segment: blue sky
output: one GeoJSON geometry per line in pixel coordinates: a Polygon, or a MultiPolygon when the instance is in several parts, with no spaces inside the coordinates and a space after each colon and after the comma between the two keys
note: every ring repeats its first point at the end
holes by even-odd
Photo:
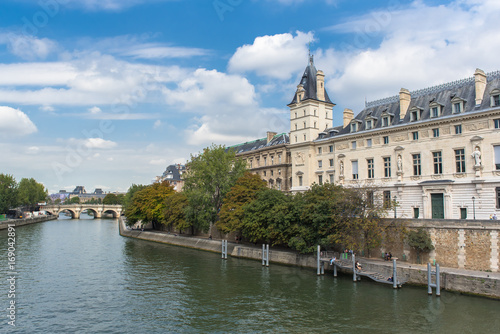
{"type": "Polygon", "coordinates": [[[170,164],[186,162],[194,154],[212,143],[231,145],[265,136],[266,131],[289,132],[288,105],[307,62],[309,46],[314,56],[316,68],[325,71],[328,93],[335,104],[333,126],[341,125],[344,107],[360,113],[365,102],[398,94],[401,87],[414,90],[472,76],[477,67],[487,72],[499,70],[500,34],[498,30],[500,3],[495,0],[419,1],[301,0],[3,0],[0,7],[0,172],[14,175],[18,181],[24,177],[34,177],[52,192],[82,185],[89,191],[99,188],[109,191],[126,191],[131,184],[148,184],[170,164]]]}

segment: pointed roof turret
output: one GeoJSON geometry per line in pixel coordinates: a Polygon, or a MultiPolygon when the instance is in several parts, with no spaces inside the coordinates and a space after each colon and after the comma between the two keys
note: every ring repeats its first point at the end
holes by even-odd
{"type": "MultiPolygon", "coordinates": [[[[330,99],[324,87],[319,88],[324,90],[324,100],[318,98],[317,76],[318,72],[314,66],[314,62],[313,55],[309,55],[309,63],[304,72],[299,85],[304,91],[304,95],[299,99],[302,101],[309,99],[320,100],[329,103],[333,104],[330,99]]],[[[296,92],[291,103],[289,105],[297,103],[299,101],[297,97],[297,92],[296,92]]],[[[321,74],[323,72],[319,71],[321,74]]]]}

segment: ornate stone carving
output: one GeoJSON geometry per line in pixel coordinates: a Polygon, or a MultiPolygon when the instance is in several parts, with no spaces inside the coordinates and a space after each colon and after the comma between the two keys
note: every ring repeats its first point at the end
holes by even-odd
{"type": "Polygon", "coordinates": [[[432,177],[431,178],[435,180],[441,179],[444,177],[440,174],[434,174],[430,176],[432,177]]]}
{"type": "Polygon", "coordinates": [[[380,140],[377,136],[376,138],[373,138],[373,144],[377,145],[380,144],[380,140]]]}
{"type": "Polygon", "coordinates": [[[421,134],[421,137],[426,138],[430,137],[429,136],[429,134],[428,130],[422,130],[420,134],[421,134]]]}
{"type": "Polygon", "coordinates": [[[464,178],[466,177],[466,173],[454,173],[454,177],[457,178],[464,178]]]}
{"type": "Polygon", "coordinates": [[[338,144],[337,146],[337,150],[343,150],[349,148],[349,144],[347,143],[341,143],[343,144],[338,144]]]}
{"type": "Polygon", "coordinates": [[[416,181],[421,179],[421,176],[412,176],[409,178],[413,181],[416,181]]]}
{"type": "Polygon", "coordinates": [[[475,131],[484,129],[488,128],[488,122],[486,121],[484,122],[479,122],[468,124],[466,126],[466,130],[469,131],[475,131]]]}
{"type": "Polygon", "coordinates": [[[443,127],[442,129],[442,133],[446,135],[450,134],[450,128],[448,127],[443,127]]]}
{"type": "Polygon", "coordinates": [[[303,164],[304,164],[305,160],[304,157],[304,153],[302,152],[297,152],[295,156],[295,161],[296,165],[303,164]]]}
{"type": "Polygon", "coordinates": [[[408,138],[407,134],[399,134],[401,135],[397,135],[393,136],[393,141],[398,142],[407,140],[408,138]]]}

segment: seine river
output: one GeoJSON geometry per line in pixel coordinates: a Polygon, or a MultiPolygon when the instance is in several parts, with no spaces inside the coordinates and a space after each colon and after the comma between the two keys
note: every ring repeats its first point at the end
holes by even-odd
{"type": "Polygon", "coordinates": [[[8,298],[9,291],[7,249],[7,231],[0,231],[2,281],[0,299],[3,313],[0,333],[14,332],[19,333],[500,333],[500,301],[443,292],[441,298],[427,296],[427,289],[406,286],[399,290],[365,280],[353,284],[351,276],[333,277],[329,275],[317,277],[315,270],[276,265],[262,267],[260,262],[231,258],[224,260],[217,254],[120,237],[118,233],[118,222],[114,220],[89,219],[75,220],[61,218],[54,221],[16,228],[15,262],[16,268],[15,297],[8,298]],[[15,328],[8,324],[8,307],[11,300],[15,300],[15,328]]]}

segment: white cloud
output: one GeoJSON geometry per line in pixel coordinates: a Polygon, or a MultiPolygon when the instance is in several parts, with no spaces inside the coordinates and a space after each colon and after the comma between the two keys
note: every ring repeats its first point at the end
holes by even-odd
{"type": "Polygon", "coordinates": [[[21,135],[25,135],[37,132],[37,128],[35,125],[24,112],[20,111],[20,110],[5,106],[0,106],[0,134],[12,136],[21,135]]]}
{"type": "Polygon", "coordinates": [[[117,143],[109,140],[105,140],[101,138],[88,138],[85,142],[85,147],[89,148],[102,149],[108,149],[113,148],[117,146],[117,143]]]}
{"type": "Polygon", "coordinates": [[[498,70],[498,60],[496,56],[500,53],[500,42],[496,24],[500,11],[500,4],[496,1],[465,0],[453,2],[447,5],[431,6],[417,0],[408,7],[374,12],[361,17],[349,18],[343,23],[328,28],[335,33],[348,33],[352,35],[351,43],[342,44],[336,49],[320,50],[316,58],[317,67],[324,70],[327,80],[327,87],[334,102],[338,102],[338,98],[342,98],[342,103],[358,111],[362,110],[365,96],[370,100],[396,95],[401,87],[413,90],[472,76],[476,67],[488,71],[498,70]],[[375,47],[366,47],[381,39],[375,47]]]}
{"type": "Polygon", "coordinates": [[[95,106],[90,108],[87,110],[91,113],[89,114],[93,114],[93,115],[102,113],[102,110],[98,107],[95,106]]]}
{"type": "Polygon", "coordinates": [[[40,148],[36,146],[31,146],[26,149],[26,153],[29,154],[30,154],[34,155],[39,153],[40,152],[40,148]]]}
{"type": "Polygon", "coordinates": [[[157,128],[161,127],[162,123],[161,120],[156,120],[153,126],[153,129],[159,129],[157,128]]]}
{"type": "Polygon", "coordinates": [[[130,56],[135,58],[144,59],[150,59],[173,58],[184,58],[196,56],[201,56],[206,55],[209,53],[207,50],[196,48],[178,47],[174,47],[164,46],[156,44],[145,44],[143,45],[137,45],[133,47],[128,49],[123,55],[130,56]]]}
{"type": "Polygon", "coordinates": [[[167,162],[166,159],[153,159],[151,160],[150,160],[149,164],[152,165],[166,165],[167,162]]]}
{"type": "Polygon", "coordinates": [[[38,108],[42,111],[43,111],[51,113],[55,111],[55,110],[52,106],[46,105],[45,105],[38,108]]]}
{"type": "Polygon", "coordinates": [[[46,38],[39,39],[33,36],[15,34],[13,33],[4,33],[0,35],[0,44],[6,44],[11,53],[23,59],[27,60],[44,59],[57,49],[57,43],[46,38]]]}
{"type": "Polygon", "coordinates": [[[308,50],[307,44],[314,40],[312,32],[306,33],[297,31],[295,36],[289,33],[258,37],[254,41],[253,45],[246,45],[239,47],[229,61],[229,70],[233,72],[244,72],[255,71],[258,75],[272,78],[285,79],[289,79],[293,73],[303,68],[307,58],[308,50]]]}

